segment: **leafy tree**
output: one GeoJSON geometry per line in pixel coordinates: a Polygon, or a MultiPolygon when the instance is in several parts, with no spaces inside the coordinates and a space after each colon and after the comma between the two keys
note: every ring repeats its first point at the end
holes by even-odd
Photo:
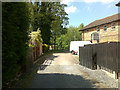
{"type": "Polygon", "coordinates": [[[29,31],[36,31],[38,27],[39,28],[40,28],[42,36],[43,42],[44,43],[49,44],[50,42],[51,30],[50,32],[51,27],[51,23],[53,19],[52,12],[51,10],[54,3],[50,2],[33,2],[35,3],[30,3],[31,15],[32,15],[31,18],[31,30],[29,31]]]}
{"type": "Polygon", "coordinates": [[[52,38],[54,38],[54,48],[55,50],[55,46],[57,37],[61,36],[61,35],[66,33],[67,29],[66,30],[66,26],[68,23],[68,19],[67,15],[68,15],[65,11],[65,9],[64,9],[67,5],[59,3],[60,2],[56,2],[53,8],[55,8],[54,11],[53,15],[54,13],[54,20],[52,22],[51,26],[52,38]]]}
{"type": "Polygon", "coordinates": [[[81,23],[79,27],[68,26],[70,27],[68,28],[67,29],[67,33],[65,35],[61,35],[58,39],[57,37],[57,41],[59,48],[68,49],[70,46],[70,42],[73,41],[81,41],[82,39],[82,33],[78,31],[83,28],[84,24],[82,22],[82,25],[81,23]]]}
{"type": "Polygon", "coordinates": [[[30,8],[31,12],[31,16],[32,14],[31,19],[32,17],[31,22],[31,28],[35,31],[38,29],[36,28],[40,28],[43,41],[43,43],[49,44],[50,43],[50,39],[51,37],[55,39],[53,40],[56,41],[56,38],[60,36],[60,35],[65,33],[66,32],[66,28],[65,27],[68,23],[68,19],[67,14],[64,9],[65,6],[66,8],[66,5],[64,4],[59,3],[61,2],[33,2],[35,3],[30,3],[30,4],[32,8],[30,8]]]}
{"type": "Polygon", "coordinates": [[[83,28],[85,26],[83,25],[85,24],[81,23],[78,28],[79,30],[83,28]]]}
{"type": "Polygon", "coordinates": [[[35,31],[37,31],[38,27],[39,29],[39,24],[40,18],[39,18],[41,14],[40,13],[39,14],[40,10],[39,2],[33,2],[35,3],[30,2],[32,3],[27,3],[29,4],[30,16],[30,32],[35,31]]]}
{"type": "Polygon", "coordinates": [[[48,2],[41,2],[41,8],[40,13],[41,13],[39,26],[40,26],[41,33],[42,35],[43,43],[49,44],[50,43],[51,31],[50,32],[51,27],[51,23],[53,19],[52,16],[52,11],[51,13],[52,5],[54,3],[48,2]]]}

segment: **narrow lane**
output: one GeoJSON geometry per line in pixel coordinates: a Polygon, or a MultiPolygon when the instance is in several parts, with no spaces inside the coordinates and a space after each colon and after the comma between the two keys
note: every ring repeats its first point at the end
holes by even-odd
{"type": "Polygon", "coordinates": [[[94,82],[89,79],[88,79],[86,74],[79,70],[79,66],[77,62],[75,61],[70,53],[54,53],[53,55],[47,58],[46,59],[42,65],[40,66],[38,71],[37,72],[36,76],[34,78],[32,83],[31,84],[30,88],[94,88],[96,87],[95,82],[94,82]]]}

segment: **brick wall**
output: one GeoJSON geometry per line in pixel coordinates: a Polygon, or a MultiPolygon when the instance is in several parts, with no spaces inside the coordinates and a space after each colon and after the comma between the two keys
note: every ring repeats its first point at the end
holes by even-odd
{"type": "MultiPolygon", "coordinates": [[[[111,30],[111,23],[108,24],[106,24],[107,27],[107,31],[104,31],[104,29],[103,29],[103,25],[98,26],[100,27],[100,31],[98,32],[100,36],[100,40],[99,43],[103,43],[103,42],[117,42],[120,41],[118,37],[120,36],[120,30],[118,29],[118,26],[120,26],[120,21],[119,22],[118,21],[116,21],[116,29],[115,30],[111,30]],[[118,33],[119,33],[119,34],[118,33]],[[118,35],[119,35],[119,36],[118,35]]],[[[84,41],[91,41],[91,35],[92,33],[97,32],[96,27],[90,29],[88,29],[88,32],[86,30],[85,31],[83,31],[83,33],[82,33],[82,40],[84,40],[84,41]],[[83,35],[84,34],[84,35],[83,35]],[[83,39],[84,38],[84,39],[83,39]]],[[[94,41],[94,43],[97,43],[97,41],[94,41]]]]}

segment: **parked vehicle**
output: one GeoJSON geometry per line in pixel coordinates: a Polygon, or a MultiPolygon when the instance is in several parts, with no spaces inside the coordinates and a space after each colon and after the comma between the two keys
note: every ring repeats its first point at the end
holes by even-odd
{"type": "Polygon", "coordinates": [[[84,47],[84,45],[91,44],[93,44],[89,41],[71,41],[70,44],[70,52],[73,54],[79,55],[79,47],[84,47]]]}

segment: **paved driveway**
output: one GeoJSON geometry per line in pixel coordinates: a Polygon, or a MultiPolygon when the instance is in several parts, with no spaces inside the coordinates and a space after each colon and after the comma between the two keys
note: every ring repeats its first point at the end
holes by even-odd
{"type": "Polygon", "coordinates": [[[71,54],[69,53],[54,53],[53,55],[49,56],[39,68],[37,72],[37,73],[33,79],[32,83],[31,84],[30,88],[94,88],[99,86],[96,86],[97,81],[96,81],[92,79],[85,73],[81,71],[80,72],[78,61],[74,60],[71,54]]]}

